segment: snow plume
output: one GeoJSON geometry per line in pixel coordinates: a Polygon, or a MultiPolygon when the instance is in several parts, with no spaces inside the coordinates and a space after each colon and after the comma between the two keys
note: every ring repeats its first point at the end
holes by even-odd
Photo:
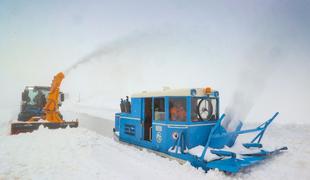
{"type": "Polygon", "coordinates": [[[133,46],[137,46],[140,42],[140,44],[144,42],[151,41],[156,39],[156,35],[157,37],[162,36],[164,36],[164,33],[155,32],[151,33],[140,32],[136,32],[128,35],[122,38],[118,39],[106,44],[101,47],[98,48],[89,54],[79,60],[64,71],[65,74],[68,75],[74,70],[78,68],[79,66],[87,64],[93,61],[108,61],[108,59],[103,57],[110,55],[117,56],[119,55],[126,50],[130,49],[133,46]]]}
{"type": "Polygon", "coordinates": [[[238,84],[230,102],[226,108],[225,112],[227,116],[224,125],[229,130],[234,130],[241,120],[245,120],[253,107],[257,99],[262,93],[264,89],[269,76],[273,73],[280,64],[280,60],[283,60],[283,54],[280,48],[274,47],[265,47],[261,48],[255,47],[245,57],[245,61],[241,69],[239,77],[238,84]]]}
{"type": "Polygon", "coordinates": [[[88,63],[97,58],[105,55],[110,54],[116,53],[120,51],[121,47],[116,45],[117,44],[111,43],[113,44],[109,44],[98,49],[82,58],[75,63],[64,71],[65,74],[68,75],[69,75],[71,71],[77,68],[79,66],[88,63]]]}

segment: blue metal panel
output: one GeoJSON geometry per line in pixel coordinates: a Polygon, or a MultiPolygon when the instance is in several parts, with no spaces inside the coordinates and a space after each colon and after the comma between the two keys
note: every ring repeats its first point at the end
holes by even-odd
{"type": "Polygon", "coordinates": [[[194,124],[197,125],[202,125],[200,126],[193,126],[188,129],[187,138],[189,139],[188,148],[191,148],[200,145],[205,145],[207,141],[209,134],[211,130],[214,125],[212,124],[208,124],[204,122],[205,123],[194,124]]]}
{"type": "Polygon", "coordinates": [[[115,130],[118,131],[119,131],[120,127],[120,114],[122,113],[116,113],[115,116],[115,130]]]}
{"type": "Polygon", "coordinates": [[[131,115],[137,117],[141,117],[142,112],[145,112],[143,111],[142,110],[142,98],[131,98],[131,102],[132,108],[131,107],[132,112],[131,115]]]}
{"type": "Polygon", "coordinates": [[[191,120],[191,97],[189,96],[187,97],[186,98],[186,104],[187,108],[186,106],[187,111],[186,113],[187,115],[187,119],[186,117],[187,122],[190,122],[191,120]]]}
{"type": "Polygon", "coordinates": [[[120,116],[120,139],[130,142],[132,142],[136,141],[136,142],[140,141],[142,128],[140,122],[141,122],[137,117],[133,117],[127,116],[128,117],[122,116],[120,116]]]}

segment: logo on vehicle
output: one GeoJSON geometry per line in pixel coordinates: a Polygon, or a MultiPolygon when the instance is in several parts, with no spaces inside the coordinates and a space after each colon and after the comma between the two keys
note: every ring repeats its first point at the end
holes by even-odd
{"type": "Polygon", "coordinates": [[[162,141],[162,137],[161,132],[157,132],[156,137],[156,139],[157,143],[161,143],[162,141]]]}

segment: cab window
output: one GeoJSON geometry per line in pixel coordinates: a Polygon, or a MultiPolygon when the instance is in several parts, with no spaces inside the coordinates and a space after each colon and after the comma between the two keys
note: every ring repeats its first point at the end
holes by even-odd
{"type": "Polygon", "coordinates": [[[213,98],[192,98],[191,103],[191,119],[193,122],[209,120],[215,120],[218,118],[217,115],[217,99],[213,98]]]}
{"type": "Polygon", "coordinates": [[[182,98],[176,97],[178,98],[169,98],[169,119],[172,121],[179,121],[183,122],[186,121],[187,108],[186,107],[186,98],[184,97],[180,97],[182,98]]]}
{"type": "Polygon", "coordinates": [[[165,99],[163,98],[154,98],[154,114],[155,120],[165,120],[165,99]]]}

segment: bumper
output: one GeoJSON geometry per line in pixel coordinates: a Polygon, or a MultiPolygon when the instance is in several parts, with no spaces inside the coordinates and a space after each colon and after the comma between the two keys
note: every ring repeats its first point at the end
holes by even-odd
{"type": "Polygon", "coordinates": [[[70,128],[74,128],[78,127],[79,123],[78,121],[69,121],[67,122],[60,123],[42,122],[20,122],[12,123],[11,126],[11,135],[17,134],[21,133],[32,132],[38,129],[41,125],[46,128],[46,127],[49,129],[54,129],[65,128],[69,126],[70,128]]]}

